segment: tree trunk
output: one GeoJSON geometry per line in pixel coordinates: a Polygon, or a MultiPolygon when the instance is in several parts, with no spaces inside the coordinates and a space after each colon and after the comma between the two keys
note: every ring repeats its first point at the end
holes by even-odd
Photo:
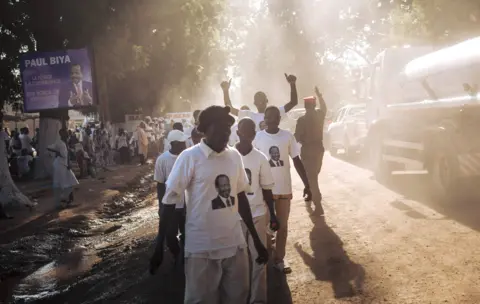
{"type": "Polygon", "coordinates": [[[10,204],[17,203],[28,206],[33,206],[32,202],[17,188],[11,177],[6,153],[5,141],[0,139],[0,204],[3,206],[10,204]]]}
{"type": "Polygon", "coordinates": [[[62,126],[61,120],[55,118],[42,116],[42,113],[41,115],[39,127],[40,132],[39,135],[39,143],[37,152],[39,156],[38,160],[35,165],[35,177],[38,179],[51,177],[53,173],[53,164],[54,158],[52,153],[48,152],[47,147],[55,142],[59,135],[58,133],[62,126]]]}

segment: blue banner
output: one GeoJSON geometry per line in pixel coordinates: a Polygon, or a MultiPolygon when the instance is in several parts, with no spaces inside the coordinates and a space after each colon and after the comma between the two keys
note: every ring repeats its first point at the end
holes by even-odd
{"type": "Polygon", "coordinates": [[[26,53],[21,57],[20,68],[23,86],[24,96],[24,112],[35,112],[52,109],[67,109],[88,107],[97,104],[95,88],[93,76],[93,64],[88,51],[85,47],[84,49],[68,50],[49,52],[38,52],[26,53]]]}

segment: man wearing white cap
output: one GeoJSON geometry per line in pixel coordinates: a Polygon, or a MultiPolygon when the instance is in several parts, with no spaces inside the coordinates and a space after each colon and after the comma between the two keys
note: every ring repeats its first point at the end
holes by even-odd
{"type": "MultiPolygon", "coordinates": [[[[165,194],[166,188],[165,183],[172,170],[174,164],[179,154],[186,149],[186,142],[189,137],[179,130],[171,130],[168,135],[167,142],[169,143],[170,149],[160,155],[156,161],[154,175],[154,179],[157,183],[157,191],[159,203],[159,217],[161,213],[160,211],[163,205],[161,202],[165,194]]],[[[185,239],[185,205],[184,202],[181,204],[176,204],[176,215],[169,232],[166,237],[166,243],[172,253],[176,259],[179,257],[180,249],[177,237],[178,231],[180,231],[180,238],[183,247],[185,239]]]]}

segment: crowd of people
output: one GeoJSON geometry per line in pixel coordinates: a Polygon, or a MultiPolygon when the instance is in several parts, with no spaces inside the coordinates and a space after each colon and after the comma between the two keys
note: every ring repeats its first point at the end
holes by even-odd
{"type": "Polygon", "coordinates": [[[162,263],[166,247],[172,254],[176,264],[184,262],[186,283],[185,290],[185,303],[267,303],[266,272],[265,265],[269,259],[268,249],[272,249],[274,269],[287,274],[292,271],[286,258],[286,247],[290,206],[293,195],[290,158],[304,185],[303,196],[306,202],[314,202],[316,215],[323,215],[322,198],[318,182],[324,152],[323,141],[323,126],[327,109],[319,90],[315,89],[316,96],[304,98],[306,114],[297,121],[295,134],[279,128],[282,116],[298,104],[296,77],[292,75],[284,75],[291,89],[290,101],[282,107],[269,106],[266,94],[260,91],[254,95],[255,112],[243,106],[240,110],[232,106],[229,95],[230,82],[222,82],[225,106],[211,106],[195,113],[195,127],[188,136],[179,124],[168,133],[166,150],[156,160],[154,178],[157,183],[160,219],[155,249],[150,261],[150,271],[153,275],[162,263]],[[320,109],[316,107],[318,99],[320,109]]]}
{"type": "Polygon", "coordinates": [[[8,128],[4,128],[1,132],[1,137],[5,142],[5,148],[11,174],[19,179],[26,179],[32,176],[34,161],[36,154],[36,150],[38,147],[38,129],[36,129],[35,134],[32,139],[28,126],[23,128],[10,131],[8,128]]]}
{"type": "MultiPolygon", "coordinates": [[[[230,81],[221,82],[225,106],[211,106],[203,110],[194,111],[192,124],[177,122],[166,123],[160,119],[145,118],[131,134],[120,128],[115,137],[102,125],[90,125],[74,130],[60,129],[59,139],[47,150],[55,155],[53,181],[55,203],[59,209],[73,203],[73,187],[79,183],[71,168],[71,161],[75,160],[80,168],[80,177],[94,175],[96,170],[105,168],[114,162],[129,163],[135,155],[139,156],[140,165],[144,165],[149,155],[159,155],[155,163],[154,175],[159,203],[159,223],[155,249],[150,261],[150,272],[154,274],[163,261],[165,247],[172,253],[176,264],[184,263],[186,283],[185,290],[185,303],[267,303],[266,266],[271,249],[274,268],[285,274],[292,272],[286,256],[286,248],[291,201],[293,197],[291,162],[304,185],[303,196],[306,202],[315,204],[315,215],[323,216],[322,197],[318,182],[324,152],[323,141],[323,127],[327,109],[321,93],[315,88],[316,96],[304,97],[305,115],[298,119],[294,134],[279,127],[281,119],[298,104],[295,75],[284,75],[290,87],[290,101],[281,107],[271,106],[265,93],[257,92],[252,99],[257,111],[253,111],[244,106],[239,109],[233,106],[229,95],[230,81]]],[[[28,129],[22,129],[19,133],[10,134],[8,149],[17,158],[35,155],[36,139],[30,139],[28,129]]]]}

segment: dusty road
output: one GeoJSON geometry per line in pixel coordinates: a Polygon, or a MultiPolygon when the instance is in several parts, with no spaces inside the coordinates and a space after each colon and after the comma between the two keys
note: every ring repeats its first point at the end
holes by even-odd
{"type": "MultiPolygon", "coordinates": [[[[287,256],[294,272],[286,277],[269,268],[269,302],[277,304],[288,303],[471,303],[480,303],[480,257],[477,253],[480,246],[478,211],[480,203],[443,208],[427,200],[421,185],[426,182],[423,177],[399,176],[391,188],[381,185],[371,178],[371,173],[358,165],[334,158],[326,154],[320,181],[324,198],[325,217],[310,217],[306,204],[301,198],[302,185],[295,173],[295,193],[289,225],[290,229],[287,256]]],[[[172,269],[167,259],[160,274],[152,278],[147,272],[148,259],[157,225],[156,204],[146,203],[144,207],[121,219],[117,219],[119,229],[110,233],[77,240],[77,247],[62,267],[62,261],[57,261],[56,266],[45,269],[24,280],[15,290],[17,304],[33,300],[37,303],[181,303],[183,289],[181,269],[172,269]],[[41,287],[46,280],[50,285],[41,287]]]]}

